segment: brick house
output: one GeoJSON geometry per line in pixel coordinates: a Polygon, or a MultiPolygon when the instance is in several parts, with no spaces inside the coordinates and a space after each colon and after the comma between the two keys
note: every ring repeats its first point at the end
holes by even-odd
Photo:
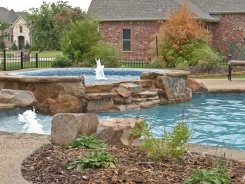
{"type": "Polygon", "coordinates": [[[11,48],[13,44],[14,43],[15,43],[18,49],[23,49],[26,44],[31,44],[30,41],[30,31],[27,25],[27,23],[25,19],[25,14],[23,13],[18,13],[11,9],[11,10],[5,9],[7,8],[0,7],[0,23],[7,23],[9,26],[9,28],[8,28],[1,33],[0,34],[4,34],[5,36],[3,41],[6,48],[11,48]]]}
{"type": "Polygon", "coordinates": [[[114,45],[121,50],[124,60],[133,59],[151,59],[151,54],[149,53],[150,45],[154,40],[154,34],[158,31],[162,21],[166,20],[168,13],[178,10],[185,3],[187,3],[190,9],[198,20],[205,22],[206,27],[210,32],[212,36],[212,46],[220,50],[227,51],[229,43],[242,41],[245,36],[245,0],[92,0],[88,12],[93,18],[101,21],[100,26],[100,30],[106,42],[114,45]]]}

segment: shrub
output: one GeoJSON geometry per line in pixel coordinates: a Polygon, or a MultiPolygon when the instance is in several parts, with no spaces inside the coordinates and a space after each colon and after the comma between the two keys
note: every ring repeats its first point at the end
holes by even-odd
{"type": "Polygon", "coordinates": [[[187,184],[195,184],[199,183],[216,184],[230,184],[231,182],[231,180],[229,176],[229,172],[226,166],[223,165],[217,162],[211,170],[203,169],[196,169],[192,171],[192,175],[184,182],[187,184]]]}
{"type": "Polygon", "coordinates": [[[72,66],[72,62],[66,57],[62,56],[57,57],[54,61],[53,63],[52,61],[52,67],[57,68],[58,68],[61,67],[59,68],[66,67],[71,67],[72,66]]]}
{"type": "Polygon", "coordinates": [[[95,58],[101,58],[103,64],[107,67],[116,67],[119,65],[119,61],[120,56],[117,50],[111,46],[102,42],[102,38],[98,30],[98,22],[88,19],[86,19],[85,21],[72,23],[68,31],[66,31],[62,37],[61,42],[61,48],[65,55],[66,54],[68,58],[72,60],[76,66],[85,66],[90,67],[96,65],[95,58]]]}
{"type": "Polygon", "coordinates": [[[91,56],[90,60],[91,60],[92,64],[94,62],[95,64],[95,58],[100,58],[103,65],[105,65],[107,67],[117,67],[121,64],[119,63],[120,57],[120,55],[117,49],[105,43],[101,42],[100,42],[92,48],[90,52],[91,56]]]}
{"type": "Polygon", "coordinates": [[[208,32],[203,28],[202,22],[196,20],[186,5],[185,5],[176,12],[170,15],[167,21],[163,23],[157,36],[159,39],[159,53],[162,57],[165,62],[167,67],[177,67],[183,69],[187,68],[189,66],[196,66],[201,59],[206,61],[219,59],[218,55],[211,49],[209,45],[209,41],[210,37],[208,32]]]}
{"type": "Polygon", "coordinates": [[[82,170],[86,168],[115,168],[117,161],[117,160],[114,156],[103,151],[95,151],[84,156],[83,158],[72,161],[69,164],[68,162],[67,168],[68,170],[72,170],[76,168],[78,170],[82,170]]]}
{"type": "Polygon", "coordinates": [[[177,159],[181,158],[185,153],[187,150],[187,144],[190,138],[190,132],[188,126],[183,122],[178,122],[176,126],[174,127],[172,132],[163,131],[165,132],[161,138],[154,138],[148,126],[145,125],[145,123],[140,127],[138,133],[140,132],[142,133],[140,134],[144,136],[144,139],[141,145],[141,149],[147,152],[148,156],[153,159],[158,160],[166,158],[177,159]]]}
{"type": "Polygon", "coordinates": [[[25,45],[25,49],[27,50],[31,48],[31,47],[28,41],[27,41],[25,45]]]}
{"type": "Polygon", "coordinates": [[[94,136],[81,136],[77,138],[70,144],[69,144],[68,148],[86,148],[97,149],[106,147],[106,145],[103,141],[99,140],[94,136]]]}
{"type": "Polygon", "coordinates": [[[11,50],[17,51],[15,50],[17,50],[17,46],[15,42],[14,42],[11,48],[11,50]]]}
{"type": "Polygon", "coordinates": [[[161,60],[156,60],[158,61],[153,61],[146,65],[146,68],[166,68],[166,63],[165,62],[161,60]]]}

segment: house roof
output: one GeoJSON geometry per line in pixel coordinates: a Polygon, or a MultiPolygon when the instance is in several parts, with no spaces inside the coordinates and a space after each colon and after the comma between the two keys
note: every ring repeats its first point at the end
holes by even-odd
{"type": "Polygon", "coordinates": [[[0,7],[0,22],[4,22],[10,24],[16,23],[15,22],[20,16],[25,19],[26,15],[26,13],[20,12],[15,12],[13,9],[9,10],[3,7],[0,7]]]}
{"type": "Polygon", "coordinates": [[[245,0],[92,0],[88,12],[94,19],[98,19],[104,21],[116,21],[118,20],[123,21],[132,20],[130,21],[145,20],[162,20],[166,19],[169,12],[175,11],[181,7],[185,3],[187,3],[189,7],[194,14],[197,19],[214,22],[218,21],[218,17],[214,15],[220,12],[227,12],[225,13],[234,12],[245,12],[245,0]]]}
{"type": "Polygon", "coordinates": [[[245,13],[245,0],[190,0],[190,1],[203,10],[210,13],[211,15],[214,14],[219,14],[236,13],[245,13]]]}

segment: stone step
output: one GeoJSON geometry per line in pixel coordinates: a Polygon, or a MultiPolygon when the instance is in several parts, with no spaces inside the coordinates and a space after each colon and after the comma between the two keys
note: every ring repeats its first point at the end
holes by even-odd
{"type": "Polygon", "coordinates": [[[14,108],[17,106],[14,104],[4,103],[0,103],[0,111],[3,110],[9,110],[14,108]]]}
{"type": "Polygon", "coordinates": [[[86,88],[86,92],[88,93],[92,93],[105,92],[109,92],[115,87],[114,84],[99,84],[95,85],[87,85],[86,88]]]}
{"type": "Polygon", "coordinates": [[[159,100],[159,97],[157,96],[153,97],[143,98],[133,98],[133,101],[137,103],[145,102],[150,101],[159,100]]]}
{"type": "Polygon", "coordinates": [[[121,87],[123,87],[127,89],[129,91],[130,91],[131,94],[136,94],[141,92],[142,90],[142,89],[141,85],[136,84],[132,83],[122,83],[118,86],[121,87]]]}
{"type": "Polygon", "coordinates": [[[112,92],[108,92],[106,93],[87,93],[88,100],[95,100],[106,99],[111,98],[111,99],[115,97],[116,95],[116,94],[112,92]]]}
{"type": "Polygon", "coordinates": [[[155,97],[157,96],[158,98],[158,92],[156,91],[143,91],[137,94],[137,95],[141,97],[142,98],[155,97]]]}

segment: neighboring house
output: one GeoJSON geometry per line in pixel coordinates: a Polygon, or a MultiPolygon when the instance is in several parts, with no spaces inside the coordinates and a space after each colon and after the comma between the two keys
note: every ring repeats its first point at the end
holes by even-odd
{"type": "Polygon", "coordinates": [[[18,49],[23,49],[27,43],[30,44],[30,31],[27,25],[27,23],[25,19],[24,20],[25,14],[21,13],[14,12],[14,10],[10,9],[12,10],[5,9],[7,8],[0,7],[0,23],[7,23],[9,26],[9,28],[3,31],[2,35],[3,34],[5,35],[4,39],[4,43],[6,48],[11,48],[13,44],[14,43],[15,43],[18,49]]]}
{"type": "Polygon", "coordinates": [[[162,21],[166,20],[168,13],[178,10],[185,2],[194,14],[196,18],[205,22],[205,27],[212,33],[212,42],[213,46],[221,50],[226,51],[228,50],[229,43],[243,41],[243,37],[245,36],[245,0],[92,0],[88,12],[93,18],[101,21],[100,26],[100,30],[104,37],[105,41],[114,45],[122,51],[124,60],[131,59],[151,59],[150,49],[150,45],[154,40],[154,35],[159,29],[162,21]]]}

